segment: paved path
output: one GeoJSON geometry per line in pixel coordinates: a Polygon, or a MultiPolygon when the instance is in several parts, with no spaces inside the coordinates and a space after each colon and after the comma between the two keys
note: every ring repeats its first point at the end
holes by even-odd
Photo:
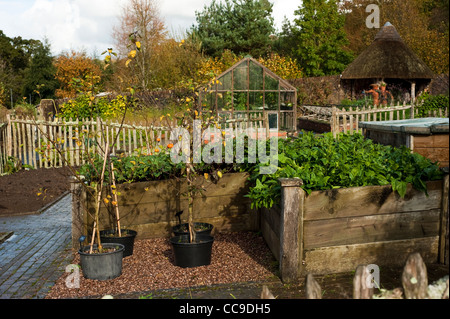
{"type": "Polygon", "coordinates": [[[0,217],[0,232],[13,232],[12,236],[0,244],[0,299],[43,299],[72,259],[71,248],[71,193],[60,200],[40,214],[8,217],[0,217]]]}

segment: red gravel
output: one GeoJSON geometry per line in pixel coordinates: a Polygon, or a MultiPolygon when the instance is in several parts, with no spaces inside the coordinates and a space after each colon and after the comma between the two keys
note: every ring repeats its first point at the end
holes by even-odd
{"type": "MultiPolygon", "coordinates": [[[[46,297],[50,299],[61,298],[77,298],[91,296],[113,295],[135,292],[146,292],[160,289],[190,287],[207,285],[265,280],[275,276],[274,259],[262,237],[250,232],[239,232],[235,233],[224,233],[214,235],[212,258],[210,265],[192,268],[181,268],[174,265],[172,249],[168,238],[162,238],[143,240],[136,240],[133,255],[123,259],[122,276],[106,281],[99,281],[86,279],[81,276],[80,283],[80,288],[67,288],[65,282],[68,273],[63,274],[46,297]]],[[[79,265],[79,258],[77,253],[73,262],[79,265]]]]}

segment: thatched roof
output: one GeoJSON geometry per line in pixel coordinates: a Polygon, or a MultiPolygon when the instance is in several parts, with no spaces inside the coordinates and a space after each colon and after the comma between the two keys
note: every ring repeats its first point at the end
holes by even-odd
{"type": "Polygon", "coordinates": [[[393,25],[388,22],[381,29],[377,34],[372,44],[357,57],[342,73],[342,79],[369,79],[367,78],[378,79],[388,78],[395,79],[431,79],[435,76],[430,69],[404,42],[393,25]]]}

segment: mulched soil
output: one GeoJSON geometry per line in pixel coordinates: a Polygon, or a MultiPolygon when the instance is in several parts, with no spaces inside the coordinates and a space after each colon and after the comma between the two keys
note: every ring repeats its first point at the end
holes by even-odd
{"type": "MultiPolygon", "coordinates": [[[[78,288],[67,288],[66,281],[69,273],[63,275],[56,283],[46,297],[47,299],[64,298],[79,298],[90,296],[114,295],[137,292],[152,291],[161,289],[206,286],[239,282],[265,281],[276,277],[274,260],[262,237],[252,232],[236,232],[232,233],[221,233],[214,235],[214,240],[211,261],[210,265],[191,268],[182,268],[174,265],[174,259],[171,246],[167,238],[160,238],[141,240],[136,240],[133,255],[123,258],[122,275],[112,280],[102,281],[87,279],[81,276],[78,288]]],[[[77,253],[73,264],[79,264],[79,257],[77,253]]]]}
{"type": "Polygon", "coordinates": [[[34,213],[38,212],[47,205],[53,202],[62,195],[70,190],[70,172],[68,168],[43,168],[39,169],[22,170],[13,174],[0,176],[0,216],[15,215],[34,213]]]}

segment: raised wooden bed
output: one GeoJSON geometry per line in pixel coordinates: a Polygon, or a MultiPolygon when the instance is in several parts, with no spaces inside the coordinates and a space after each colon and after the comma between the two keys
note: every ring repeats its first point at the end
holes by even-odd
{"type": "MultiPolygon", "coordinates": [[[[181,216],[182,222],[187,221],[187,198],[182,195],[186,193],[187,187],[185,182],[174,180],[143,182],[117,185],[119,195],[119,208],[121,219],[121,226],[138,231],[137,239],[157,237],[169,237],[171,233],[171,227],[179,223],[175,213],[184,210],[181,216]]],[[[205,180],[202,176],[198,183],[203,183],[206,189],[202,194],[198,194],[194,200],[194,221],[210,223],[214,225],[214,231],[228,231],[259,230],[258,214],[250,210],[250,200],[244,196],[249,192],[247,182],[248,174],[244,173],[225,174],[216,184],[205,180]]],[[[73,193],[72,234],[74,246],[78,245],[78,239],[80,235],[90,233],[88,226],[93,224],[88,212],[93,215],[95,206],[92,198],[88,199],[86,193],[78,183],[73,184],[73,193]]],[[[110,214],[102,202],[100,213],[100,229],[105,229],[111,227],[114,214],[110,214]]]]}
{"type": "Polygon", "coordinates": [[[295,280],[309,273],[320,274],[353,271],[359,264],[402,265],[410,253],[419,251],[425,262],[448,261],[448,174],[444,180],[427,182],[428,196],[423,192],[413,189],[409,184],[406,195],[403,199],[388,186],[374,186],[347,188],[322,191],[313,191],[309,196],[300,188],[301,180],[295,179],[282,180],[282,200],[281,207],[263,211],[261,217],[261,229],[264,237],[275,256],[280,262],[280,270],[283,281],[295,280]]]}

